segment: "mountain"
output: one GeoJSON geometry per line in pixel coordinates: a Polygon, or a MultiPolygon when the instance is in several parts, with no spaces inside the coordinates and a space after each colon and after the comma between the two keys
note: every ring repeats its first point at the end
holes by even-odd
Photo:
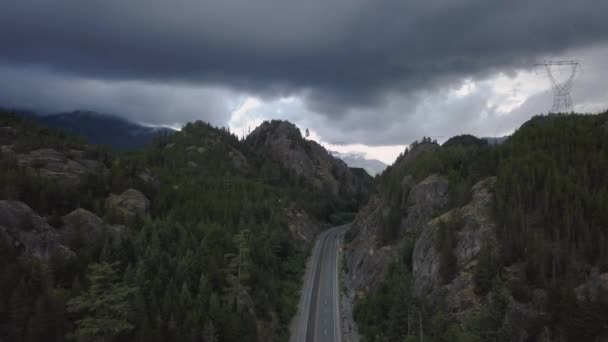
{"type": "Polygon", "coordinates": [[[499,145],[505,142],[510,137],[508,136],[504,136],[500,137],[486,137],[480,138],[484,140],[485,140],[491,145],[499,145]]]}
{"type": "Polygon", "coordinates": [[[351,168],[343,161],[332,156],[327,150],[317,143],[303,138],[298,128],[290,122],[278,120],[272,120],[263,123],[247,136],[245,143],[255,155],[260,169],[269,180],[278,184],[299,185],[311,190],[303,193],[301,198],[303,205],[310,206],[310,210],[320,217],[328,217],[337,211],[348,211],[353,212],[359,209],[359,205],[366,202],[373,189],[373,180],[362,168],[351,168]],[[314,198],[321,193],[325,200],[319,201],[314,198]]]}
{"type": "Polygon", "coordinates": [[[168,134],[174,132],[172,129],[160,127],[150,127],[141,125],[116,116],[88,111],[74,111],[74,112],[54,114],[50,115],[27,115],[31,118],[46,126],[63,130],[72,134],[84,137],[91,143],[108,146],[118,151],[130,150],[142,147],[151,142],[154,137],[160,134],[168,134]]]}
{"type": "Polygon", "coordinates": [[[608,217],[605,209],[608,205],[608,180],[605,176],[608,166],[608,112],[597,115],[557,115],[537,116],[525,123],[511,136],[500,144],[489,144],[486,140],[467,135],[455,137],[440,146],[429,139],[413,143],[378,179],[377,192],[359,212],[346,236],[344,249],[346,294],[355,302],[354,316],[364,339],[374,341],[424,340],[455,341],[499,340],[504,341],[599,341],[608,339],[608,329],[604,323],[608,310],[608,217]]]}
{"type": "MultiPolygon", "coordinates": [[[[314,142],[305,141],[294,126],[287,122],[264,123],[248,140],[240,140],[228,131],[199,121],[186,124],[181,131],[159,136],[144,147],[122,153],[92,144],[79,137],[41,125],[40,121],[0,110],[0,268],[5,272],[0,281],[0,340],[15,341],[49,340],[63,341],[81,333],[81,340],[94,340],[87,330],[78,328],[83,319],[108,340],[179,341],[219,340],[224,341],[286,341],[289,335],[288,325],[296,310],[302,277],[313,240],[320,230],[334,224],[344,223],[366,201],[373,188],[373,180],[361,169],[349,168],[314,142]],[[111,305],[101,304],[104,310],[95,309],[100,301],[111,305]]],[[[59,121],[91,122],[100,119],[96,114],[69,114],[59,121]]]]}
{"type": "Polygon", "coordinates": [[[386,164],[378,160],[374,159],[366,159],[364,153],[358,152],[354,152],[342,153],[334,151],[329,151],[333,156],[338,158],[342,160],[351,167],[363,168],[369,175],[374,176],[381,173],[387,166],[386,164]]]}

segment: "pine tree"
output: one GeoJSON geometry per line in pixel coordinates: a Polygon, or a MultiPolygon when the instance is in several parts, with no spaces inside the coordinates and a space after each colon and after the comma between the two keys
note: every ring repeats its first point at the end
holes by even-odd
{"type": "Polygon", "coordinates": [[[249,230],[243,230],[234,236],[233,242],[236,246],[237,250],[236,254],[231,253],[225,254],[228,264],[226,271],[226,281],[228,284],[226,291],[227,302],[230,308],[236,307],[236,312],[241,312],[244,304],[249,297],[249,289],[248,283],[251,262],[250,255],[250,249],[249,230]]]}
{"type": "Polygon", "coordinates": [[[99,341],[108,341],[132,331],[134,327],[129,320],[132,310],[130,300],[137,290],[135,287],[130,287],[120,280],[116,270],[117,264],[100,263],[102,264],[90,264],[87,276],[89,287],[87,291],[69,301],[67,305],[68,312],[77,315],[76,324],[76,330],[67,336],[78,340],[99,341]]]}

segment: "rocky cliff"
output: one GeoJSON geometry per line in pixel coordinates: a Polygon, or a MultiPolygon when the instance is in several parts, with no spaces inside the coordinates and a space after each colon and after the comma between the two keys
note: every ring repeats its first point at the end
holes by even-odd
{"type": "Polygon", "coordinates": [[[291,171],[295,179],[308,185],[317,191],[328,191],[334,195],[349,197],[367,197],[371,191],[372,186],[371,177],[364,172],[357,172],[350,168],[341,160],[332,156],[327,150],[317,143],[303,138],[298,128],[290,122],[274,120],[270,122],[265,122],[254,130],[247,138],[246,142],[257,156],[261,157],[266,165],[270,165],[271,161],[280,167],[291,171]]]}
{"type": "Polygon", "coordinates": [[[483,244],[495,244],[496,237],[495,224],[491,216],[493,205],[493,189],[496,179],[492,177],[483,180],[474,185],[473,190],[472,201],[463,207],[451,210],[425,224],[419,237],[416,241],[412,256],[413,293],[421,299],[431,302],[436,301],[441,294],[446,296],[448,309],[463,316],[480,301],[474,292],[473,274],[478,261],[478,257],[483,244]],[[443,284],[440,272],[440,253],[437,249],[440,225],[453,222],[452,227],[456,228],[455,237],[456,242],[452,251],[456,259],[457,270],[453,280],[447,284],[443,284]]]}
{"type": "MultiPolygon", "coordinates": [[[[346,277],[346,287],[359,295],[363,295],[376,287],[384,277],[391,261],[396,257],[400,242],[396,240],[393,244],[381,245],[380,236],[389,215],[389,200],[384,192],[374,196],[365,207],[361,210],[352,224],[346,240],[351,240],[346,244],[345,261],[347,270],[346,277]]],[[[411,175],[406,175],[400,180],[401,205],[399,209],[400,234],[417,230],[435,214],[446,207],[448,183],[445,179],[433,174],[417,184],[411,175]]],[[[433,151],[437,148],[437,144],[420,144],[399,159],[388,171],[402,168],[424,153],[433,151]]]]}

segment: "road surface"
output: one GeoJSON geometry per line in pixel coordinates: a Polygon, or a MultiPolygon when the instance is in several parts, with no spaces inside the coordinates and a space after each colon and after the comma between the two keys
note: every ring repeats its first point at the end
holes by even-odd
{"type": "Polygon", "coordinates": [[[310,266],[307,270],[301,301],[294,334],[290,341],[301,342],[341,342],[339,299],[338,254],[339,243],[348,226],[338,226],[320,234],[312,253],[310,266]]]}

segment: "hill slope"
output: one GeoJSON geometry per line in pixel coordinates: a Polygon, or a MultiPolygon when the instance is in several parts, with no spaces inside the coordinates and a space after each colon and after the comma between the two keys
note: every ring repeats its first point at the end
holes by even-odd
{"type": "Polygon", "coordinates": [[[608,275],[607,232],[608,181],[605,176],[608,169],[608,113],[597,115],[555,115],[535,117],[520,127],[510,138],[500,145],[489,145],[483,140],[468,136],[455,137],[441,146],[427,140],[417,143],[381,175],[378,193],[356,218],[346,246],[346,284],[351,295],[358,297],[355,315],[364,336],[370,340],[402,340],[408,337],[418,339],[421,331],[425,340],[602,340],[608,336],[603,319],[608,312],[608,275]]]}
{"type": "Polygon", "coordinates": [[[150,143],[159,134],[173,133],[173,130],[167,128],[143,126],[119,117],[110,115],[87,111],[73,111],[75,112],[46,115],[30,115],[29,117],[48,127],[59,129],[85,138],[93,144],[104,145],[108,146],[118,151],[123,151],[141,148],[150,143]]]}
{"type": "MultiPolygon", "coordinates": [[[[259,154],[246,142],[240,141],[227,131],[201,122],[189,123],[180,132],[159,136],[143,148],[124,153],[116,153],[68,134],[51,129],[9,113],[0,114],[0,267],[4,271],[0,280],[0,339],[14,341],[36,340],[63,341],[74,334],[85,340],[94,339],[84,323],[91,324],[106,340],[181,341],[219,340],[226,341],[283,341],[287,339],[287,325],[296,308],[301,277],[310,241],[325,224],[316,220],[327,218],[303,208],[304,196],[317,199],[315,206],[329,212],[343,203],[357,207],[360,203],[340,193],[321,193],[311,185],[277,179],[260,167],[259,154]],[[100,310],[92,310],[100,302],[117,304],[100,310]]],[[[347,189],[362,176],[346,168],[342,177],[331,178],[338,189],[347,189]]],[[[332,158],[319,152],[319,161],[332,158]]]]}

